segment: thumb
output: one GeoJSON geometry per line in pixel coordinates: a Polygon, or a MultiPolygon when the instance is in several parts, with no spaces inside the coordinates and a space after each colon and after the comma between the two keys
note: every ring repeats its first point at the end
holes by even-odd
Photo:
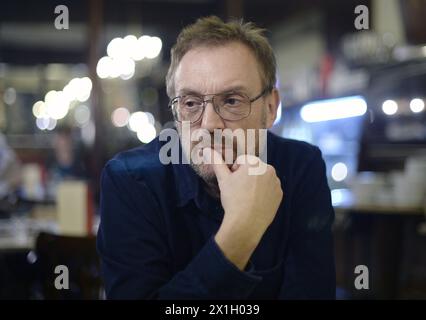
{"type": "Polygon", "coordinates": [[[220,181],[226,178],[231,172],[228,167],[225,163],[221,155],[215,150],[207,147],[203,149],[203,154],[204,160],[206,164],[212,164],[215,174],[218,180],[219,181],[220,181]]]}

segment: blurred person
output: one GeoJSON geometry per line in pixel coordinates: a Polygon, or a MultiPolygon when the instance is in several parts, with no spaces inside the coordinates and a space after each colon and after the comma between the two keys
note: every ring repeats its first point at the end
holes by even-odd
{"type": "Polygon", "coordinates": [[[15,153],[8,145],[4,136],[1,132],[0,134],[0,199],[4,198],[13,193],[19,189],[21,185],[21,167],[20,162],[15,153]]]}
{"type": "Polygon", "coordinates": [[[47,166],[48,168],[48,193],[49,197],[54,198],[56,194],[57,186],[61,181],[69,179],[87,179],[87,171],[84,157],[84,153],[82,149],[76,141],[71,128],[64,126],[60,126],[55,130],[52,142],[53,152],[51,156],[49,157],[47,166]]]}
{"type": "Polygon", "coordinates": [[[74,141],[71,128],[65,127],[60,127],[55,133],[53,142],[54,154],[54,162],[52,168],[53,172],[61,178],[83,178],[86,174],[84,165],[80,152],[77,147],[74,141]]]}
{"type": "Polygon", "coordinates": [[[249,175],[250,162],[237,162],[240,158],[261,163],[261,149],[257,140],[255,154],[239,154],[235,145],[232,151],[232,163],[225,163],[224,150],[216,141],[202,150],[204,156],[215,162],[196,163],[190,156],[196,145],[183,132],[185,121],[190,123],[190,131],[202,129],[212,135],[215,130],[266,129],[273,125],[280,99],[275,84],[276,64],[274,54],[262,30],[251,23],[235,22],[225,23],[217,17],[206,17],[182,30],[171,52],[171,64],[165,81],[179,136],[179,151],[189,158],[190,162],[163,164],[159,156],[166,143],[157,138],[147,145],[121,153],[108,162],[103,171],[100,208],[101,218],[97,244],[101,258],[107,298],[114,299],[335,299],[335,281],[334,250],[331,227],[334,220],[334,214],[322,156],[318,148],[307,143],[283,138],[267,132],[267,166],[262,175],[249,175]]]}

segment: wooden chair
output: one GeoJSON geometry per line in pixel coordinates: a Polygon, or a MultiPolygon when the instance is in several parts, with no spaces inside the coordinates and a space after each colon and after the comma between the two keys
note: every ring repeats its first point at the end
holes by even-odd
{"type": "Polygon", "coordinates": [[[55,235],[43,232],[38,235],[36,242],[36,250],[39,279],[42,299],[73,299],[96,300],[102,298],[103,288],[100,273],[100,264],[96,249],[96,236],[79,237],[55,235]],[[55,268],[60,265],[68,267],[69,285],[69,289],[57,289],[55,286],[55,280],[61,273],[55,273],[55,268]]]}

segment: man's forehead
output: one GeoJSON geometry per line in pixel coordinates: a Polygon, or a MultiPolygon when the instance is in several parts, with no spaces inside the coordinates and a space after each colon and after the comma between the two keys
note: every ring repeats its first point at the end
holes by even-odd
{"type": "Polygon", "coordinates": [[[198,47],[190,50],[181,60],[176,70],[175,77],[175,89],[176,93],[189,92],[195,92],[205,94],[234,90],[247,92],[256,89],[259,83],[261,83],[260,74],[257,62],[254,56],[246,46],[237,43],[233,43],[217,47],[198,47]]]}
{"type": "Polygon", "coordinates": [[[229,92],[238,92],[247,93],[251,91],[251,86],[243,83],[239,80],[231,82],[214,85],[203,85],[199,82],[193,85],[189,84],[183,84],[177,87],[176,91],[179,95],[186,94],[201,94],[199,95],[207,94],[211,94],[229,92]],[[209,90],[212,92],[207,92],[209,90]]]}

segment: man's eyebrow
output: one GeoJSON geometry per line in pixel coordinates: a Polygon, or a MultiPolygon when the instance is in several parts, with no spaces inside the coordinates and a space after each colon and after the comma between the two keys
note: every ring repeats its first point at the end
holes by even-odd
{"type": "MultiPolygon", "coordinates": [[[[248,92],[248,88],[243,85],[238,85],[234,86],[231,86],[222,90],[218,92],[210,93],[206,93],[209,94],[227,93],[232,92],[248,92]]],[[[190,88],[183,88],[179,90],[179,95],[197,95],[201,96],[206,94],[200,92],[197,90],[190,88]]]]}
{"type": "Polygon", "coordinates": [[[237,86],[232,86],[222,91],[223,93],[234,92],[248,92],[249,90],[246,86],[242,85],[235,85],[237,86]]]}

